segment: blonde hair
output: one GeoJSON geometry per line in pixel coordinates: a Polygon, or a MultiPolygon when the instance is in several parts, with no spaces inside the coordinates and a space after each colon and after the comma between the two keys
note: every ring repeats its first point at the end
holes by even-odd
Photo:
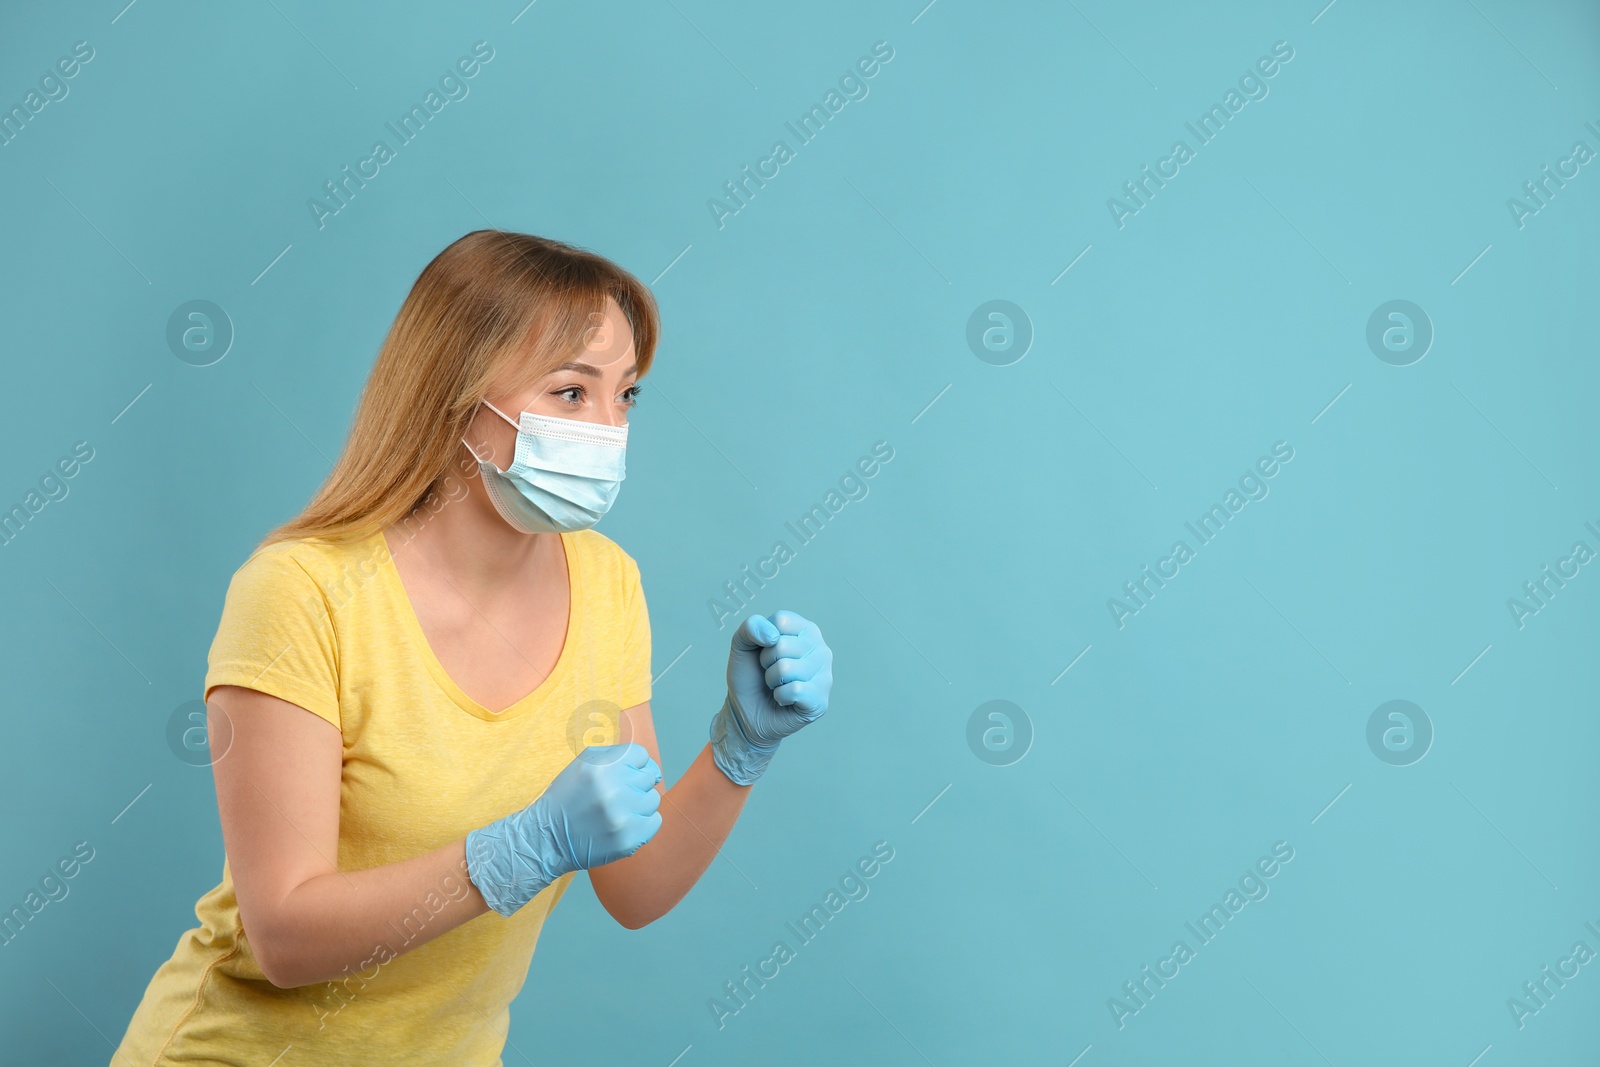
{"type": "Polygon", "coordinates": [[[631,326],[640,377],[651,365],[659,331],[658,308],[651,292],[633,274],[595,253],[539,236],[479,229],[451,243],[424,268],[397,313],[363,390],[346,445],[320,489],[297,517],[271,531],[256,549],[290,539],[315,538],[344,543],[357,541],[402,519],[431,497],[489,389],[505,376],[521,389],[580,352],[609,295],[619,306],[631,326]]]}

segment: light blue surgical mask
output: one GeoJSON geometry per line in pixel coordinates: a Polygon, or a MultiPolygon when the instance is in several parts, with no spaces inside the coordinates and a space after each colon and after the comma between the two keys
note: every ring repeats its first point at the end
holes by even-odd
{"type": "Polygon", "coordinates": [[[512,465],[503,473],[492,462],[479,458],[465,439],[461,440],[478,460],[479,471],[491,501],[506,522],[524,533],[567,532],[593,527],[609,509],[625,476],[625,447],[629,428],[522,412],[519,424],[486,400],[482,402],[518,430],[512,465]]]}

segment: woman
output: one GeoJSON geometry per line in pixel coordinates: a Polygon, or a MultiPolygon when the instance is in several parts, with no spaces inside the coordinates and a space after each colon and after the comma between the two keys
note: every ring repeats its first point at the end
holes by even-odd
{"type": "Polygon", "coordinates": [[[707,868],[781,739],[826,711],[833,657],[816,626],[790,611],[746,618],[732,638],[726,698],[712,719],[709,744],[665,793],[651,716],[650,627],[635,561],[591,526],[607,511],[623,478],[628,416],[657,345],[655,300],[635,277],[598,255],[535,236],[478,230],[451,244],[425,268],[399,311],[366,385],[345,451],[305,512],[268,536],[232,578],[204,684],[226,858],[221,881],[196,904],[199,922],[153,976],[113,1064],[496,1064],[542,923],[580,868],[609,914],[632,930],[670,911],[707,868]]]}

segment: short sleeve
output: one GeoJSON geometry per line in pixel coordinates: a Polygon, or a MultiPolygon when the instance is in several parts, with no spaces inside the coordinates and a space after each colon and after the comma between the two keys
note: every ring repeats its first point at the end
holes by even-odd
{"type": "Polygon", "coordinates": [[[623,579],[625,587],[623,599],[624,633],[620,682],[621,706],[626,709],[651,700],[651,635],[647,607],[637,563],[624,553],[623,579]]]}
{"type": "Polygon", "coordinates": [[[234,573],[228,588],[218,629],[209,652],[204,694],[208,699],[215,686],[232,685],[258,690],[297,705],[340,728],[337,642],[327,601],[321,586],[290,553],[291,545],[281,543],[259,550],[234,573]]]}

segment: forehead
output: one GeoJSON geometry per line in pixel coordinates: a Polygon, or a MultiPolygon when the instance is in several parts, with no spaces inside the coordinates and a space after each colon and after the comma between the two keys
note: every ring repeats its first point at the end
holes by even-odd
{"type": "Polygon", "coordinates": [[[633,356],[633,333],[626,316],[614,298],[607,294],[599,322],[592,321],[585,329],[583,350],[561,366],[570,367],[574,364],[608,368],[625,359],[621,369],[626,369],[633,356]]]}

